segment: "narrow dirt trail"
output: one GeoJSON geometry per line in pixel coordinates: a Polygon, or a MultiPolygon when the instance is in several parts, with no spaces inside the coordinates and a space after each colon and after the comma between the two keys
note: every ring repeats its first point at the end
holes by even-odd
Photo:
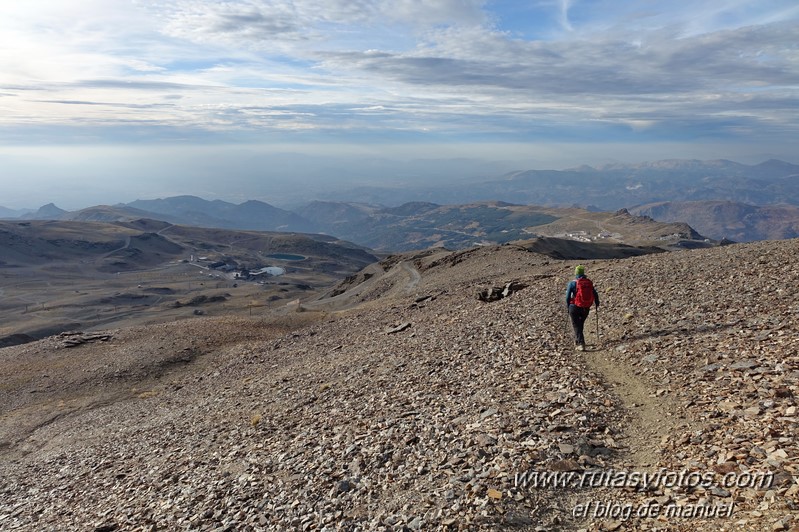
{"type": "Polygon", "coordinates": [[[107,253],[106,253],[105,257],[109,257],[115,253],[125,250],[129,248],[131,243],[131,236],[127,236],[124,245],[107,253]]]}
{"type": "Polygon", "coordinates": [[[677,418],[669,414],[670,407],[666,398],[655,397],[655,392],[651,385],[644,381],[622,362],[614,359],[612,351],[601,349],[585,352],[585,360],[590,369],[602,375],[611,388],[613,393],[618,396],[630,422],[623,434],[628,451],[625,461],[636,468],[654,467],[658,463],[660,447],[664,438],[674,433],[678,424],[677,418]]]}
{"type": "MultiPolygon", "coordinates": [[[[589,346],[589,350],[584,353],[584,360],[589,368],[602,376],[611,388],[612,393],[620,399],[621,405],[629,419],[629,423],[624,430],[622,443],[627,446],[627,452],[623,459],[626,465],[637,470],[644,470],[655,467],[659,461],[660,451],[665,439],[676,432],[681,422],[675,411],[675,404],[666,393],[658,397],[656,388],[635,372],[611,347],[611,341],[604,333],[598,345],[589,346]]],[[[595,326],[592,331],[586,326],[586,334],[589,339],[597,339],[595,326]]]]}
{"type": "Polygon", "coordinates": [[[405,261],[400,263],[403,270],[408,274],[409,278],[408,282],[405,288],[405,291],[408,292],[412,291],[418,284],[421,280],[421,275],[417,269],[411,264],[405,261]]]}

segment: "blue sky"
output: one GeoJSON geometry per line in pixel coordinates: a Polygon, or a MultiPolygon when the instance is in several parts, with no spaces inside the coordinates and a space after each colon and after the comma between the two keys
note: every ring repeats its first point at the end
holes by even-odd
{"type": "Polygon", "coordinates": [[[509,170],[679,158],[727,158],[750,163],[774,156],[799,164],[796,146],[799,130],[799,4],[794,0],[717,1],[503,0],[28,0],[0,4],[0,204],[16,208],[50,201],[68,207],[185,193],[235,200],[254,198],[274,201],[303,186],[309,195],[334,185],[495,176],[509,170]]]}

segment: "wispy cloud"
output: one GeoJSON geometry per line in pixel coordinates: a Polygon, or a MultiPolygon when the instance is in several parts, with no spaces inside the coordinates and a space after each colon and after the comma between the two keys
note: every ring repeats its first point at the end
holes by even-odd
{"type": "Polygon", "coordinates": [[[127,2],[40,0],[29,2],[8,2],[0,6],[0,127],[11,129],[21,124],[50,126],[56,138],[58,127],[124,127],[129,123],[153,124],[153,139],[168,129],[242,135],[247,138],[288,131],[340,137],[345,132],[370,136],[416,133],[421,141],[434,134],[453,140],[472,135],[530,138],[552,134],[602,137],[602,126],[613,132],[627,131],[630,137],[675,137],[750,135],[773,136],[799,133],[799,63],[795,46],[799,6],[788,0],[714,2],[689,5],[663,0],[627,4],[613,1],[543,0],[523,5],[505,0],[176,0],[127,2]]]}
{"type": "Polygon", "coordinates": [[[559,17],[560,23],[563,28],[568,31],[574,31],[570,21],[569,16],[569,11],[572,4],[572,0],[559,0],[559,17]]]}

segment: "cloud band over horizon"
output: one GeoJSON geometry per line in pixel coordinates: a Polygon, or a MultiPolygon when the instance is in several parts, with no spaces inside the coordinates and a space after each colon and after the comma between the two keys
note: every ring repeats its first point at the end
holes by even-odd
{"type": "Polygon", "coordinates": [[[655,0],[645,2],[536,0],[530,2],[466,0],[167,0],[163,1],[35,0],[5,3],[0,9],[0,134],[4,146],[190,145],[237,146],[292,144],[312,154],[320,144],[382,146],[389,156],[394,146],[450,145],[468,154],[474,144],[519,146],[514,159],[556,164],[591,162],[591,145],[617,145],[606,157],[655,152],[665,158],[685,156],[637,147],[708,145],[707,150],[693,149],[690,156],[726,156],[771,154],[793,160],[799,113],[799,4],[781,0],[689,3],[655,0]],[[574,152],[547,159],[546,145],[573,145],[574,152]]]}

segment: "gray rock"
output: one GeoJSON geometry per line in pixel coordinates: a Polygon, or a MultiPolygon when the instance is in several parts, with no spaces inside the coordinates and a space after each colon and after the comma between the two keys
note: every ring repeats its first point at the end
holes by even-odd
{"type": "Polygon", "coordinates": [[[481,412],[480,417],[481,420],[485,419],[498,413],[498,409],[493,407],[491,407],[481,412]]]}
{"type": "Polygon", "coordinates": [[[386,334],[393,334],[404,331],[412,326],[413,325],[409,322],[405,322],[395,327],[385,330],[386,334]]]}
{"type": "Polygon", "coordinates": [[[560,445],[559,443],[559,449],[562,454],[571,454],[575,451],[575,447],[573,445],[565,444],[561,443],[560,445]]]}
{"type": "Polygon", "coordinates": [[[710,493],[715,496],[718,497],[726,498],[731,496],[730,490],[729,492],[728,490],[715,486],[710,489],[710,493]]]}
{"type": "Polygon", "coordinates": [[[747,369],[751,369],[759,366],[759,362],[749,359],[744,359],[734,363],[730,365],[730,369],[737,370],[747,369]]]}

